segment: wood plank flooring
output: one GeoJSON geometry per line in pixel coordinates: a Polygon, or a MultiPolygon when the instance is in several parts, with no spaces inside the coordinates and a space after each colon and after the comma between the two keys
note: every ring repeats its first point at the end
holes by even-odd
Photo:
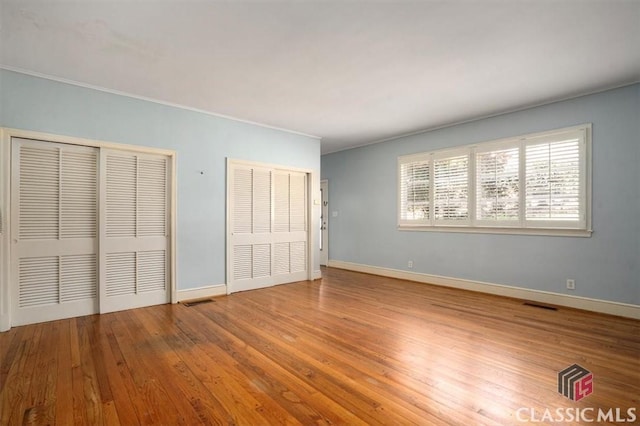
{"type": "Polygon", "coordinates": [[[600,409],[628,420],[633,412],[640,420],[640,321],[560,308],[557,312],[523,305],[523,301],[326,268],[323,280],[290,284],[218,298],[213,302],[191,306],[167,305],[18,327],[0,334],[0,424],[117,425],[232,424],[243,425],[302,424],[478,425],[485,424],[516,425],[522,420],[544,420],[545,410],[575,415],[577,408],[592,419],[600,409]],[[557,372],[576,362],[594,374],[594,392],[576,403],[557,393],[557,372]]]}

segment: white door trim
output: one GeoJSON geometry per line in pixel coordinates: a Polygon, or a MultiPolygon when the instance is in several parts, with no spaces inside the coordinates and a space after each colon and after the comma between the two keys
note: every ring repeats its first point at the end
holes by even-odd
{"type": "Polygon", "coordinates": [[[324,266],[328,266],[329,258],[329,226],[328,189],[329,186],[327,178],[320,181],[321,195],[321,206],[320,221],[321,225],[320,230],[321,235],[320,236],[322,243],[322,247],[320,251],[320,265],[324,266]]]}
{"type": "Polygon", "coordinates": [[[231,252],[232,248],[231,239],[231,214],[230,195],[232,190],[229,175],[232,166],[238,166],[253,167],[303,173],[307,175],[306,183],[307,187],[307,204],[306,208],[307,220],[307,273],[306,280],[314,280],[314,269],[313,267],[316,253],[313,249],[317,243],[313,228],[315,225],[313,219],[313,201],[315,173],[310,169],[296,167],[269,163],[265,163],[235,159],[227,157],[226,166],[226,234],[225,232],[226,239],[225,243],[226,249],[226,283],[226,293],[231,295],[232,289],[232,275],[231,252]]]}
{"type": "Polygon", "coordinates": [[[10,239],[9,232],[11,224],[10,221],[10,163],[11,159],[10,144],[10,139],[7,129],[0,128],[0,332],[9,330],[11,326],[11,299],[9,274],[10,264],[10,239]]]}
{"type": "Polygon", "coordinates": [[[33,139],[44,141],[100,148],[106,148],[139,153],[145,153],[165,155],[169,157],[170,192],[169,209],[169,265],[170,269],[168,274],[171,303],[177,303],[176,276],[176,198],[177,179],[176,174],[176,152],[172,150],[96,140],[17,129],[0,127],[0,261],[0,332],[9,330],[12,324],[11,309],[12,300],[11,285],[12,278],[10,269],[11,253],[10,249],[11,211],[11,178],[10,174],[11,166],[11,138],[33,139]]]}

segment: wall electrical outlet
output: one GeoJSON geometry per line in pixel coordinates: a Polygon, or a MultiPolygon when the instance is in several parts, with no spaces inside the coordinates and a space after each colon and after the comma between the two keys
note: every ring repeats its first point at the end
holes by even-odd
{"type": "Polygon", "coordinates": [[[409,269],[413,268],[413,261],[409,260],[411,261],[408,261],[408,268],[411,268],[409,269]]]}
{"type": "Polygon", "coordinates": [[[566,282],[566,288],[571,290],[575,290],[575,280],[573,279],[567,279],[566,282]]]}

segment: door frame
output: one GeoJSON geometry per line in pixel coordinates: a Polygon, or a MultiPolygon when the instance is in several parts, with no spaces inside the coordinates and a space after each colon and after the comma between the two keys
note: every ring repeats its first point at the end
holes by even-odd
{"type": "Polygon", "coordinates": [[[10,141],[11,137],[7,135],[8,129],[0,128],[0,332],[9,330],[11,326],[11,309],[12,301],[9,287],[10,247],[9,241],[10,241],[9,231],[11,228],[10,213],[10,164],[11,160],[10,141]]]}
{"type": "Polygon", "coordinates": [[[226,171],[225,175],[226,181],[226,212],[225,225],[226,229],[225,236],[226,270],[225,278],[226,294],[231,294],[231,273],[232,269],[231,260],[231,216],[231,211],[230,196],[232,190],[230,176],[231,167],[235,165],[264,168],[303,173],[307,174],[307,204],[306,208],[307,212],[307,280],[314,280],[314,264],[316,253],[314,249],[316,242],[315,233],[312,228],[315,226],[313,205],[316,193],[319,193],[319,189],[315,190],[316,173],[311,169],[302,168],[284,165],[243,160],[226,157],[226,171]]]}
{"type": "MultiPolygon", "coordinates": [[[[168,242],[169,271],[168,276],[170,297],[171,303],[177,303],[176,276],[176,212],[177,208],[176,199],[177,180],[176,171],[176,152],[172,150],[81,138],[69,136],[17,129],[0,127],[0,183],[0,235],[0,332],[10,330],[12,322],[11,308],[13,295],[11,289],[12,272],[10,267],[11,263],[11,174],[12,138],[32,139],[42,141],[99,148],[101,156],[103,149],[111,149],[134,152],[164,155],[169,158],[169,229],[168,242]]],[[[98,212],[102,208],[98,200],[98,212]]]]}

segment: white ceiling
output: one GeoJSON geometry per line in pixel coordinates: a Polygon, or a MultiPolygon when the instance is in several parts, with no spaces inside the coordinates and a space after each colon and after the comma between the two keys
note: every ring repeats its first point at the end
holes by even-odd
{"type": "Polygon", "coordinates": [[[556,0],[452,1],[257,1],[99,0],[67,1],[0,0],[0,66],[72,81],[321,137],[323,154],[414,132],[640,81],[640,1],[601,0],[591,1],[556,0]]]}

